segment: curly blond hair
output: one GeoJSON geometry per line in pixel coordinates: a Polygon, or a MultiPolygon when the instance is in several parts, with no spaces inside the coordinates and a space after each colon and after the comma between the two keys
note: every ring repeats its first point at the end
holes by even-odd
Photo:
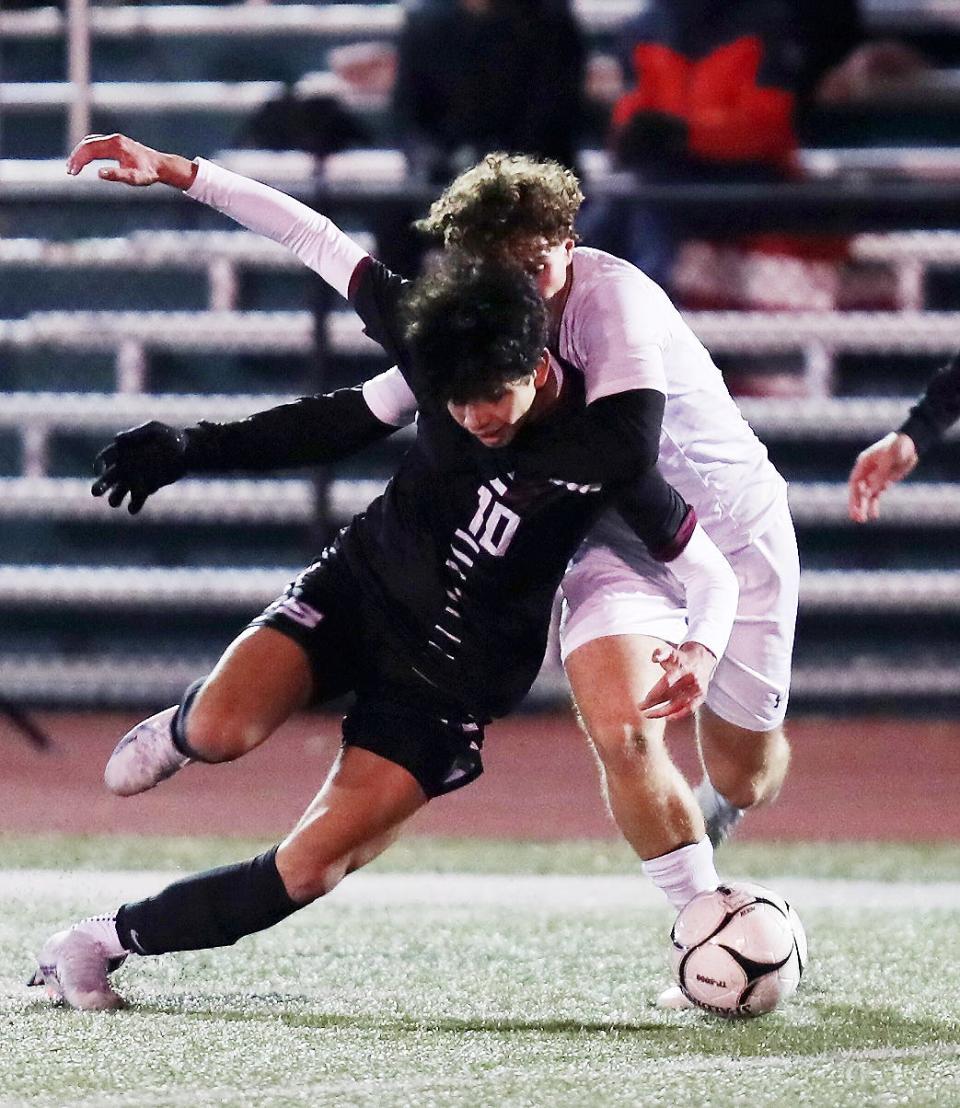
{"type": "Polygon", "coordinates": [[[583,199],[579,181],[574,173],[556,161],[518,154],[495,152],[487,155],[477,164],[459,175],[432,205],[427,216],[415,224],[418,230],[442,239],[445,245],[475,256],[487,256],[501,252],[505,244],[544,238],[551,245],[574,235],[574,221],[583,199]]]}

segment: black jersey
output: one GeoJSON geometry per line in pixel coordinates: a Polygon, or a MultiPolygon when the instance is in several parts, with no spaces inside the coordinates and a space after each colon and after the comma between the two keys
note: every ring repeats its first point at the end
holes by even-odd
{"type": "Polygon", "coordinates": [[[911,410],[910,415],[899,430],[910,436],[915,445],[918,455],[922,455],[938,441],[950,426],[960,418],[960,353],[930,381],[924,394],[911,410]]]}
{"type": "Polygon", "coordinates": [[[527,692],[541,666],[555,592],[573,552],[606,501],[601,486],[543,474],[537,455],[557,458],[557,432],[584,410],[583,384],[572,374],[565,375],[557,404],[543,420],[523,426],[509,447],[489,449],[456,423],[445,408],[426,395],[400,337],[397,303],[404,281],[374,261],[358,277],[351,297],[368,333],[391,353],[420,405],[415,440],[383,494],[343,530],[337,541],[359,583],[377,602],[415,676],[452,695],[478,717],[496,717],[509,711],[527,692]]]}

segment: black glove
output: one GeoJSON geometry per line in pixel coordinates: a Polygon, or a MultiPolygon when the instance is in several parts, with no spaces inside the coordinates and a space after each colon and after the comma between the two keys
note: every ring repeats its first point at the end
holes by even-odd
{"type": "Polygon", "coordinates": [[[132,514],[138,513],[148,497],[162,487],[173,483],[186,474],[188,467],[186,457],[188,437],[186,432],[157,421],[152,421],[119,433],[96,457],[93,469],[98,478],[90,489],[96,498],[109,492],[108,501],[111,507],[118,507],[129,493],[128,511],[132,514]]]}

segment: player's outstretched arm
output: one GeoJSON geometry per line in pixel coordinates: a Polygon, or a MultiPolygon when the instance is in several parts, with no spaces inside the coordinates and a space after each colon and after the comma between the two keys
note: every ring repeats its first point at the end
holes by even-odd
{"type": "Polygon", "coordinates": [[[850,518],[859,524],[879,518],[879,504],[881,495],[892,485],[907,476],[917,466],[918,456],[915,444],[909,436],[901,432],[891,432],[858,454],[848,480],[848,507],[850,518]]]}
{"type": "Polygon", "coordinates": [[[326,217],[278,190],[199,158],[192,161],[177,155],[161,153],[124,135],[116,134],[107,136],[92,135],[82,140],[68,158],[67,171],[74,176],[89,162],[101,159],[117,161],[117,166],[99,170],[100,178],[136,186],[164,183],[183,190],[190,198],[214,208],[248,229],[282,244],[344,297],[348,296],[351,279],[360,262],[368,256],[367,251],[344,233],[326,217]]]}
{"type": "Polygon", "coordinates": [[[164,183],[181,189],[191,198],[214,208],[248,229],[282,244],[344,297],[348,296],[351,279],[361,261],[368,257],[367,251],[344,233],[326,217],[276,189],[199,158],[192,161],[175,155],[158,152],[124,135],[115,134],[107,136],[87,136],[72,152],[67,163],[68,174],[77,174],[89,162],[100,159],[114,160],[119,164],[99,170],[102,179],[138,186],[164,183]]]}
{"type": "Polygon", "coordinates": [[[114,161],[118,165],[101,167],[97,173],[101,179],[138,187],[143,187],[161,183],[183,190],[189,189],[196,177],[197,167],[195,163],[178,155],[159,152],[124,135],[116,133],[108,135],[87,135],[73,150],[67,159],[67,173],[76,176],[88,164],[95,161],[114,161]]]}
{"type": "Polygon", "coordinates": [[[155,420],[118,434],[96,457],[93,496],[106,496],[111,507],[119,507],[127,497],[130,514],[138,513],[150,495],[188,474],[236,472],[260,472],[329,463],[351,455],[363,447],[392,434],[412,418],[393,397],[397,392],[396,371],[388,371],[357,389],[342,389],[329,394],[308,397],[258,413],[244,420],[221,424],[202,421],[192,427],[175,428],[155,420]]]}

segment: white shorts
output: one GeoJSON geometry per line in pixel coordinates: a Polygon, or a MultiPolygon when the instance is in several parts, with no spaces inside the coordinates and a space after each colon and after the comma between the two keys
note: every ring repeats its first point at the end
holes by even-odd
{"type": "MultiPolygon", "coordinates": [[[[709,708],[725,721],[752,731],[768,731],[782,724],[786,712],[798,600],[800,568],[793,523],[785,501],[771,516],[767,528],[750,544],[733,552],[724,552],[738,578],[740,589],[738,612],[726,652],[718,664],[705,701],[709,708]]],[[[623,635],[647,635],[676,644],[686,637],[687,617],[683,588],[666,566],[653,560],[639,542],[624,551],[606,546],[590,546],[589,540],[564,578],[560,636],[561,656],[564,660],[577,648],[595,639],[623,635]]]]}

